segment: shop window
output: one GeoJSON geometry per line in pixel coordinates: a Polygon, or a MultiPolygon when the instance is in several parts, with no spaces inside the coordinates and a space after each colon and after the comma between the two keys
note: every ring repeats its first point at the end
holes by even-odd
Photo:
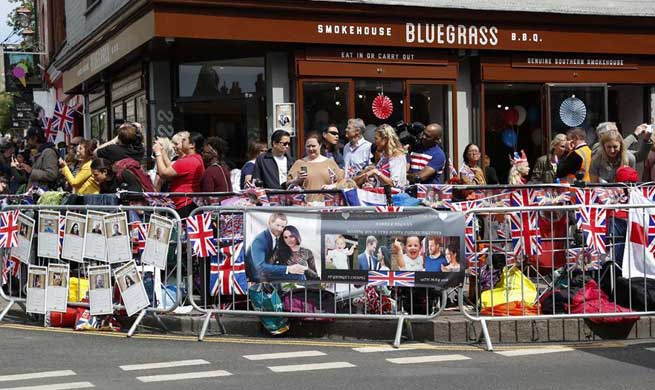
{"type": "Polygon", "coordinates": [[[130,99],[125,102],[125,118],[126,122],[135,122],[136,120],[136,100],[134,99],[130,99]]]}
{"type": "Polygon", "coordinates": [[[359,118],[363,119],[364,123],[378,125],[385,123],[389,124],[395,127],[398,122],[404,119],[404,82],[400,80],[381,80],[361,79],[355,81],[355,116],[359,118]],[[379,96],[384,96],[390,98],[391,106],[386,105],[391,111],[390,115],[385,118],[380,118],[375,115],[373,107],[374,99],[379,96]]]}
{"type": "Polygon", "coordinates": [[[320,132],[330,124],[336,124],[340,130],[344,130],[347,124],[349,103],[349,84],[346,82],[316,82],[308,81],[303,83],[303,98],[304,120],[303,125],[305,134],[316,132],[320,132]]]}
{"type": "Polygon", "coordinates": [[[448,95],[450,92],[450,87],[446,85],[416,84],[408,83],[410,102],[410,113],[409,122],[419,122],[427,126],[429,123],[436,123],[441,124],[444,130],[442,144],[444,151],[448,152],[450,143],[449,135],[452,134],[450,124],[448,118],[448,95]]]}
{"type": "Polygon", "coordinates": [[[106,111],[90,114],[91,135],[91,139],[96,139],[102,141],[108,140],[107,133],[107,124],[106,111]]]}
{"type": "Polygon", "coordinates": [[[263,57],[246,58],[188,63],[178,65],[177,105],[183,117],[183,127],[200,132],[206,136],[219,136],[226,140],[230,146],[227,158],[240,168],[246,154],[247,140],[264,139],[266,135],[266,102],[265,61],[263,57]]]}
{"type": "Polygon", "coordinates": [[[146,127],[147,121],[147,101],[145,95],[139,95],[136,99],[136,122],[141,123],[142,127],[146,127]]]}
{"type": "Polygon", "coordinates": [[[113,120],[115,125],[117,121],[121,120],[125,120],[124,110],[122,104],[118,104],[113,107],[113,120]]]}
{"type": "MultiPolygon", "coordinates": [[[[541,98],[542,84],[485,84],[484,109],[485,126],[484,147],[485,153],[490,159],[491,164],[495,169],[501,182],[505,184],[510,167],[509,155],[515,151],[524,150],[532,167],[537,158],[544,154],[549,144],[547,131],[542,123],[541,98]]],[[[459,150],[463,150],[463,145],[459,150]]]]}
{"type": "Polygon", "coordinates": [[[548,90],[550,105],[550,117],[551,133],[553,136],[558,133],[565,133],[569,128],[578,127],[585,129],[587,136],[587,144],[592,145],[596,140],[595,128],[598,124],[607,120],[606,92],[607,90],[605,85],[588,86],[570,85],[549,85],[548,90]]]}

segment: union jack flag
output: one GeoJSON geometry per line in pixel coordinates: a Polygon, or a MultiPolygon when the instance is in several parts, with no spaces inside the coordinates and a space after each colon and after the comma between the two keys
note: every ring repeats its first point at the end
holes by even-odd
{"type": "Polygon", "coordinates": [[[391,177],[390,166],[390,165],[389,161],[383,158],[378,164],[377,168],[381,173],[387,177],[391,177]]]}
{"type": "Polygon", "coordinates": [[[334,184],[337,180],[337,176],[335,172],[332,168],[328,167],[328,173],[330,181],[330,184],[334,184]]]}
{"type": "Polygon", "coordinates": [[[233,293],[237,295],[244,295],[247,288],[247,280],[245,271],[243,241],[238,243],[220,248],[218,256],[211,256],[210,275],[211,294],[215,296],[219,294],[228,295],[233,293]]]}
{"type": "Polygon", "coordinates": [[[291,196],[292,200],[292,205],[297,206],[302,206],[306,205],[306,199],[305,194],[301,193],[297,193],[299,194],[294,194],[291,196]]]}
{"type": "Polygon", "coordinates": [[[72,136],[74,121],[74,110],[66,104],[57,101],[51,120],[52,124],[52,129],[58,132],[63,132],[67,140],[72,136]]]}
{"type": "MultiPolygon", "coordinates": [[[[526,256],[535,256],[541,254],[541,244],[540,233],[538,225],[538,212],[524,211],[510,214],[510,225],[512,242],[514,249],[514,254],[516,258],[523,253],[526,256]]],[[[511,206],[517,207],[529,208],[530,205],[538,204],[541,196],[540,192],[532,189],[522,189],[511,194],[511,206]]]]}
{"type": "Polygon", "coordinates": [[[149,224],[140,222],[129,222],[130,239],[132,246],[132,253],[136,255],[137,254],[142,254],[143,250],[145,249],[145,245],[147,237],[147,230],[149,224]]]}
{"type": "Polygon", "coordinates": [[[655,201],[655,186],[643,186],[645,187],[641,187],[642,192],[644,196],[645,197],[652,202],[655,201]]]}
{"type": "Polygon", "coordinates": [[[600,255],[597,251],[586,248],[571,248],[566,250],[567,266],[566,264],[567,272],[574,269],[597,270],[601,268],[601,264],[600,255]]]}
{"type": "Polygon", "coordinates": [[[415,283],[415,272],[406,272],[384,271],[368,271],[368,286],[396,286],[413,287],[415,283]]]}
{"type": "Polygon", "coordinates": [[[20,261],[14,257],[10,255],[9,251],[4,251],[2,258],[2,285],[8,284],[9,276],[10,275],[17,278],[20,274],[20,261]]]}
{"type": "Polygon", "coordinates": [[[59,236],[58,242],[58,246],[60,255],[60,257],[62,253],[63,243],[65,233],[66,221],[66,217],[64,216],[60,216],[59,218],[58,231],[58,238],[59,236]]]}
{"type": "Polygon", "coordinates": [[[208,212],[201,214],[197,214],[191,217],[186,218],[187,224],[187,238],[191,241],[193,255],[201,257],[207,257],[211,255],[217,255],[216,247],[213,241],[214,236],[214,232],[211,221],[211,216],[208,212]]]}
{"type": "Polygon", "coordinates": [[[655,216],[648,214],[649,215],[646,236],[647,234],[647,247],[650,252],[651,253],[655,255],[655,216]]]}
{"type": "Polygon", "coordinates": [[[54,143],[56,139],[58,132],[54,127],[53,118],[45,118],[47,119],[47,123],[43,126],[44,134],[45,139],[46,137],[47,142],[54,143]]]}
{"type": "Polygon", "coordinates": [[[150,206],[155,207],[160,207],[175,208],[175,203],[171,198],[169,194],[153,193],[144,193],[145,200],[147,201],[150,206]]]}
{"type": "Polygon", "coordinates": [[[576,203],[583,206],[575,210],[576,225],[583,233],[586,245],[591,250],[600,253],[606,253],[606,247],[605,238],[607,230],[606,217],[606,210],[595,207],[592,205],[604,203],[600,195],[607,193],[591,189],[583,189],[585,190],[576,189],[576,203]]]}
{"type": "Polygon", "coordinates": [[[0,247],[7,248],[11,248],[17,246],[17,236],[19,229],[18,219],[19,211],[17,210],[13,210],[0,213],[0,247]]]}
{"type": "Polygon", "coordinates": [[[243,213],[219,213],[218,223],[219,233],[218,235],[221,242],[227,241],[238,240],[243,240],[243,225],[244,217],[243,213]]]}
{"type": "Polygon", "coordinates": [[[427,198],[427,194],[428,188],[426,185],[422,184],[416,184],[417,191],[416,192],[416,198],[422,200],[426,199],[427,198]]]}

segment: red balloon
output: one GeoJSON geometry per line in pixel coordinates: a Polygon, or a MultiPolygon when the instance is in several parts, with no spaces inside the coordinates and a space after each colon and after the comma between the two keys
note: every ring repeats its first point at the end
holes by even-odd
{"type": "Polygon", "coordinates": [[[519,112],[513,107],[509,109],[504,111],[503,116],[503,117],[505,121],[508,125],[516,125],[518,121],[519,117],[519,112]]]}

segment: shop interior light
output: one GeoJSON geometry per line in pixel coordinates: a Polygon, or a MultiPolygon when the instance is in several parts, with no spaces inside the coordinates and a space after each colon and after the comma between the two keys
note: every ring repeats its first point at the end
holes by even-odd
{"type": "Polygon", "coordinates": [[[334,87],[336,91],[339,91],[340,89],[340,85],[339,87],[338,85],[334,87]]]}
{"type": "Polygon", "coordinates": [[[335,101],[335,105],[338,106],[342,105],[341,104],[340,101],[335,101]]]}
{"type": "Polygon", "coordinates": [[[361,99],[363,99],[364,96],[362,94],[358,94],[358,98],[361,99]]]}
{"type": "Polygon", "coordinates": [[[506,105],[504,108],[505,111],[508,111],[509,109],[508,105],[507,107],[506,105]]]}
{"type": "Polygon", "coordinates": [[[500,105],[499,103],[497,106],[498,109],[501,109],[502,107],[501,103],[500,105]]]}
{"type": "Polygon", "coordinates": [[[400,104],[404,104],[403,100],[400,100],[400,104]]]}

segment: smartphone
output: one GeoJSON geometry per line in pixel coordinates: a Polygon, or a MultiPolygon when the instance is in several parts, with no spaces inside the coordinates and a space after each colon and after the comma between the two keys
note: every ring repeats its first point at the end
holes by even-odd
{"type": "Polygon", "coordinates": [[[58,153],[60,158],[65,159],[67,152],[67,148],[63,147],[64,148],[58,148],[58,153]]]}
{"type": "Polygon", "coordinates": [[[301,167],[300,168],[300,172],[302,173],[307,174],[308,171],[307,166],[303,166],[301,167]]]}
{"type": "Polygon", "coordinates": [[[652,134],[655,127],[655,124],[648,124],[646,128],[646,132],[650,133],[652,134]]]}

